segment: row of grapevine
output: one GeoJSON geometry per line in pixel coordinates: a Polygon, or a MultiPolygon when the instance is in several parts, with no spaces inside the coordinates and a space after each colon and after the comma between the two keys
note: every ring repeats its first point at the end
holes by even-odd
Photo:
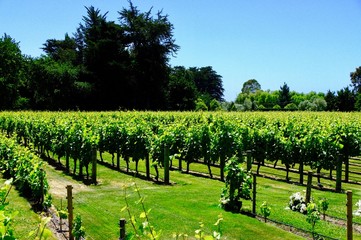
{"type": "MultiPolygon", "coordinates": [[[[120,159],[124,159],[129,169],[129,161],[133,161],[137,164],[141,160],[145,160],[147,167],[147,177],[149,177],[149,166],[162,166],[164,159],[164,148],[169,149],[170,155],[187,163],[187,171],[192,161],[201,160],[208,165],[210,175],[212,176],[210,164],[219,164],[221,169],[225,166],[226,160],[235,155],[241,156],[246,150],[251,150],[254,160],[259,164],[257,171],[265,160],[272,161],[276,165],[279,161],[287,168],[286,179],[291,166],[297,165],[301,174],[306,165],[319,172],[323,169],[334,171],[339,158],[344,162],[346,171],[345,180],[348,181],[348,157],[361,155],[361,126],[360,113],[217,113],[141,112],[92,112],[88,113],[76,112],[1,112],[0,117],[0,128],[8,135],[17,134],[18,140],[26,144],[30,142],[43,153],[53,152],[59,157],[66,157],[68,172],[69,168],[68,162],[70,158],[74,161],[74,174],[79,161],[79,175],[83,175],[83,166],[87,171],[91,155],[92,149],[97,149],[100,153],[101,160],[103,152],[109,152],[113,157],[113,165],[119,166],[120,159]]],[[[303,182],[303,174],[300,175],[300,181],[303,182]]],[[[222,169],[219,174],[224,178],[222,169]]]]}
{"type": "Polygon", "coordinates": [[[42,166],[43,162],[35,155],[27,149],[19,145],[15,139],[8,138],[0,133],[0,168],[3,172],[4,177],[14,179],[14,183],[22,194],[30,198],[36,204],[42,205],[44,202],[44,195],[46,196],[48,189],[48,184],[45,171],[42,170],[42,166]]]}

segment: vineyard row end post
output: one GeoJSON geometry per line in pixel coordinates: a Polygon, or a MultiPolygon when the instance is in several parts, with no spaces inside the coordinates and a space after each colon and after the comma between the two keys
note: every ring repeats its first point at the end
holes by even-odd
{"type": "Polygon", "coordinates": [[[347,209],[347,240],[351,240],[353,239],[353,235],[352,218],[353,218],[352,211],[352,192],[353,191],[349,190],[346,192],[347,196],[347,205],[346,203],[347,209]]]}
{"type": "Polygon", "coordinates": [[[67,207],[68,211],[68,215],[69,233],[69,240],[74,240],[73,233],[72,235],[73,225],[73,204],[72,189],[73,189],[72,185],[68,185],[66,186],[67,192],[67,201],[68,205],[67,207]]]}
{"type": "Polygon", "coordinates": [[[342,178],[342,155],[339,155],[337,159],[336,172],[336,192],[340,193],[342,188],[341,184],[342,178]]]}
{"type": "Polygon", "coordinates": [[[125,240],[126,236],[126,227],[125,229],[126,220],[125,218],[121,218],[119,221],[120,232],[120,236],[119,240],[125,240]]]}

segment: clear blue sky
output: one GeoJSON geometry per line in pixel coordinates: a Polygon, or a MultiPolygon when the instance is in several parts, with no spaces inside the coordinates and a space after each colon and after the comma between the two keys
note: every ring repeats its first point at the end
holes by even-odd
{"type": "MultiPolygon", "coordinates": [[[[155,14],[157,10],[163,9],[163,13],[168,14],[170,22],[174,25],[174,34],[177,44],[181,47],[176,57],[170,61],[173,66],[197,67],[212,66],[215,71],[222,76],[226,100],[233,101],[241,90],[243,83],[249,79],[256,79],[264,89],[277,90],[285,81],[292,90],[305,93],[310,91],[325,92],[329,90],[336,91],[350,84],[349,74],[361,65],[361,0],[229,0],[225,1],[205,0],[133,0],[134,5],[144,12],[152,7],[155,14]]],[[[86,13],[84,6],[92,5],[104,12],[109,11],[108,20],[117,21],[119,10],[129,5],[126,0],[63,0],[57,1],[35,0],[0,0],[0,34],[7,33],[20,43],[22,53],[35,57],[42,55],[41,46],[48,38],[63,39],[65,33],[72,34],[86,13]]]]}

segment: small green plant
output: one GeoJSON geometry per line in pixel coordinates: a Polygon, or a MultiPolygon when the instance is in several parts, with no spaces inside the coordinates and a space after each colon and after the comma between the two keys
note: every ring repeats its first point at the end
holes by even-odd
{"type": "Polygon", "coordinates": [[[127,236],[127,240],[128,238],[132,239],[132,237],[136,237],[137,239],[141,239],[141,236],[146,237],[146,239],[148,239],[155,240],[160,238],[161,232],[161,231],[157,232],[155,231],[154,226],[151,225],[149,219],[149,214],[151,210],[152,209],[146,210],[144,203],[145,198],[140,194],[140,190],[136,184],[137,183],[133,183],[132,186],[134,186],[134,191],[137,193],[138,199],[135,204],[141,204],[142,211],[139,217],[142,221],[137,228],[138,223],[135,216],[131,213],[129,204],[128,199],[127,188],[129,188],[129,186],[125,186],[124,189],[124,198],[126,205],[121,209],[121,213],[122,212],[126,210],[128,214],[132,227],[134,230],[134,236],[127,236]],[[141,233],[138,232],[140,231],[141,233]]]}
{"type": "Polygon", "coordinates": [[[311,202],[307,204],[307,216],[306,221],[311,224],[313,239],[315,239],[315,227],[316,223],[320,220],[320,214],[315,203],[311,202]]]}
{"type": "Polygon", "coordinates": [[[63,224],[63,220],[64,220],[68,218],[68,212],[64,210],[60,209],[62,210],[57,211],[60,221],[59,226],[60,224],[60,231],[64,230],[62,228],[63,224]]]}
{"type": "Polygon", "coordinates": [[[68,212],[65,210],[59,210],[58,213],[60,219],[67,219],[68,217],[68,212]]]}
{"type": "MultiPolygon", "coordinates": [[[[197,239],[204,240],[220,240],[221,238],[222,233],[221,230],[221,223],[223,220],[222,214],[220,214],[215,224],[213,225],[217,227],[217,230],[212,232],[211,236],[204,232],[204,226],[203,222],[201,222],[199,223],[199,227],[196,231],[195,229],[195,236],[193,236],[197,239]]],[[[184,240],[188,240],[188,236],[187,234],[179,233],[181,234],[174,233],[173,235],[173,239],[179,240],[178,239],[184,240]]]]}
{"type": "Polygon", "coordinates": [[[7,198],[12,188],[12,186],[13,180],[11,179],[6,181],[4,185],[0,190],[0,238],[3,239],[15,240],[15,239],[12,227],[13,218],[17,215],[18,212],[14,212],[10,214],[6,209],[6,207],[9,203],[7,202],[7,198]]]}
{"type": "Polygon", "coordinates": [[[219,214],[217,222],[213,225],[216,226],[217,226],[217,231],[213,231],[212,235],[207,235],[204,231],[204,226],[203,222],[198,223],[200,224],[200,225],[199,229],[195,230],[195,237],[196,239],[205,240],[220,240],[221,238],[221,223],[223,220],[222,214],[219,214]]]}
{"type": "Polygon", "coordinates": [[[323,215],[323,220],[325,220],[326,211],[328,210],[329,203],[327,199],[325,198],[323,198],[319,200],[318,204],[320,208],[323,215]]]}
{"type": "Polygon", "coordinates": [[[32,239],[37,240],[45,240],[49,238],[52,234],[52,232],[48,229],[46,227],[51,218],[50,217],[42,216],[41,218],[40,216],[40,221],[37,228],[29,233],[29,237],[32,237],[32,239]]]}
{"type": "Polygon", "coordinates": [[[227,175],[225,182],[226,185],[222,192],[220,201],[221,203],[221,207],[225,209],[226,211],[239,212],[242,207],[242,199],[251,199],[251,189],[252,181],[251,174],[242,168],[236,156],[233,156],[227,163],[225,167],[225,171],[227,175]]]}
{"type": "Polygon", "coordinates": [[[261,213],[264,218],[265,223],[266,222],[268,217],[270,216],[271,212],[271,208],[269,207],[267,202],[265,200],[260,207],[261,213]]]}
{"type": "Polygon", "coordinates": [[[82,220],[80,215],[78,214],[75,219],[74,222],[73,230],[72,233],[75,239],[75,240],[79,240],[83,237],[84,239],[85,235],[85,229],[82,225],[82,220]]]}
{"type": "Polygon", "coordinates": [[[52,205],[52,196],[48,193],[46,194],[45,195],[43,203],[43,208],[46,209],[50,208],[52,205]]]}

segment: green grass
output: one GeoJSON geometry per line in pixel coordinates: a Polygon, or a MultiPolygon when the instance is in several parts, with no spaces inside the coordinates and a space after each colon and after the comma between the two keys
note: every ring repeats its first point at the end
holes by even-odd
{"type": "MultiPolygon", "coordinates": [[[[29,239],[28,235],[32,231],[36,229],[40,221],[39,215],[33,211],[30,204],[26,199],[19,195],[18,191],[13,187],[8,196],[7,200],[10,204],[5,208],[11,212],[18,212],[16,216],[12,219],[14,220],[12,225],[14,230],[14,234],[17,239],[29,239]]],[[[57,239],[53,235],[49,240],[57,239]]]]}
{"type": "MultiPolygon", "coordinates": [[[[65,200],[65,184],[74,184],[74,198],[75,212],[81,214],[88,234],[92,239],[103,239],[105,232],[108,239],[116,239],[119,233],[118,224],[120,217],[129,218],[125,212],[120,212],[121,208],[125,206],[123,189],[124,185],[136,182],[140,189],[141,194],[145,197],[145,204],[147,209],[152,209],[150,216],[150,222],[158,230],[162,230],[163,239],[170,239],[173,233],[184,233],[194,237],[194,231],[199,228],[199,222],[204,222],[206,232],[210,233],[215,229],[213,225],[221,212],[224,219],[222,226],[224,236],[228,239],[298,239],[293,235],[269,224],[265,224],[253,218],[238,214],[227,213],[218,207],[218,200],[224,183],[215,180],[197,177],[177,171],[171,171],[170,176],[171,181],[175,183],[171,186],[159,185],[152,182],[142,180],[108,168],[98,164],[98,176],[99,186],[86,186],[74,180],[70,177],[49,167],[47,173],[57,187],[61,186],[54,195],[54,204],[60,206],[60,199],[65,200]]],[[[286,209],[290,195],[296,192],[305,190],[304,186],[266,179],[258,177],[257,203],[259,207],[263,201],[267,201],[272,209],[271,219],[283,222],[305,230],[311,230],[310,226],[306,221],[306,216],[286,209]]],[[[316,201],[321,197],[328,197],[330,204],[327,214],[346,219],[346,195],[312,189],[312,196],[316,201]]],[[[316,226],[316,231],[323,235],[341,239],[346,239],[346,232],[345,228],[321,221],[316,226]]],[[[137,217],[141,213],[140,206],[135,204],[137,198],[134,191],[130,191],[129,201],[131,205],[132,214],[137,217]]],[[[361,198],[361,188],[357,185],[343,183],[343,188],[354,191],[354,202],[361,198]]],[[[204,165],[192,163],[191,170],[207,173],[207,169],[204,165]]],[[[269,169],[270,173],[274,172],[284,179],[285,173],[279,170],[269,169]]],[[[144,162],[140,160],[139,171],[145,173],[144,162]]],[[[251,209],[251,201],[244,201],[244,208],[251,209]]],[[[298,174],[290,174],[291,179],[297,182],[298,174]]],[[[104,154],[105,161],[111,162],[110,155],[104,154]]],[[[213,168],[213,173],[219,176],[219,169],[213,168]]],[[[361,239],[361,235],[354,234],[354,239],[361,239]]],[[[361,218],[354,218],[354,222],[361,222],[361,218]]],[[[121,160],[121,167],[125,168],[125,163],[121,160]]],[[[127,230],[133,230],[128,222],[127,230]]],[[[134,163],[131,163],[131,169],[135,169],[134,163]]],[[[160,169],[160,178],[163,174],[162,169],[160,169]]],[[[261,172],[267,168],[261,168],[261,172]]],[[[151,174],[155,174],[153,168],[151,174]]],[[[178,164],[176,160],[174,167],[178,164]]]]}
{"type": "MultiPolygon", "coordinates": [[[[217,229],[212,225],[218,220],[218,215],[222,213],[224,220],[222,227],[224,236],[228,239],[255,239],[255,236],[260,238],[269,239],[303,239],[288,232],[279,229],[269,224],[265,224],[255,219],[239,214],[234,214],[224,211],[218,207],[218,201],[223,183],[219,181],[191,176],[177,172],[171,172],[171,179],[177,183],[171,186],[160,185],[150,182],[137,179],[102,166],[98,166],[98,172],[99,186],[85,186],[68,176],[49,167],[46,170],[51,184],[57,185],[53,194],[55,205],[60,206],[60,199],[65,200],[65,185],[72,183],[74,187],[74,212],[81,214],[87,234],[92,239],[104,239],[105,233],[107,239],[117,239],[119,235],[118,221],[124,217],[129,219],[126,213],[119,210],[125,205],[122,185],[134,182],[139,186],[141,194],[145,197],[145,204],[147,209],[152,209],[150,213],[150,222],[158,230],[162,230],[162,239],[170,239],[173,233],[184,233],[194,237],[194,231],[199,228],[199,222],[203,222],[205,226],[205,231],[209,233],[217,229]]],[[[131,190],[129,198],[132,214],[138,217],[141,211],[140,206],[135,204],[137,198],[135,192],[131,190]]],[[[131,225],[127,222],[127,229],[131,231],[131,225]]]]}

